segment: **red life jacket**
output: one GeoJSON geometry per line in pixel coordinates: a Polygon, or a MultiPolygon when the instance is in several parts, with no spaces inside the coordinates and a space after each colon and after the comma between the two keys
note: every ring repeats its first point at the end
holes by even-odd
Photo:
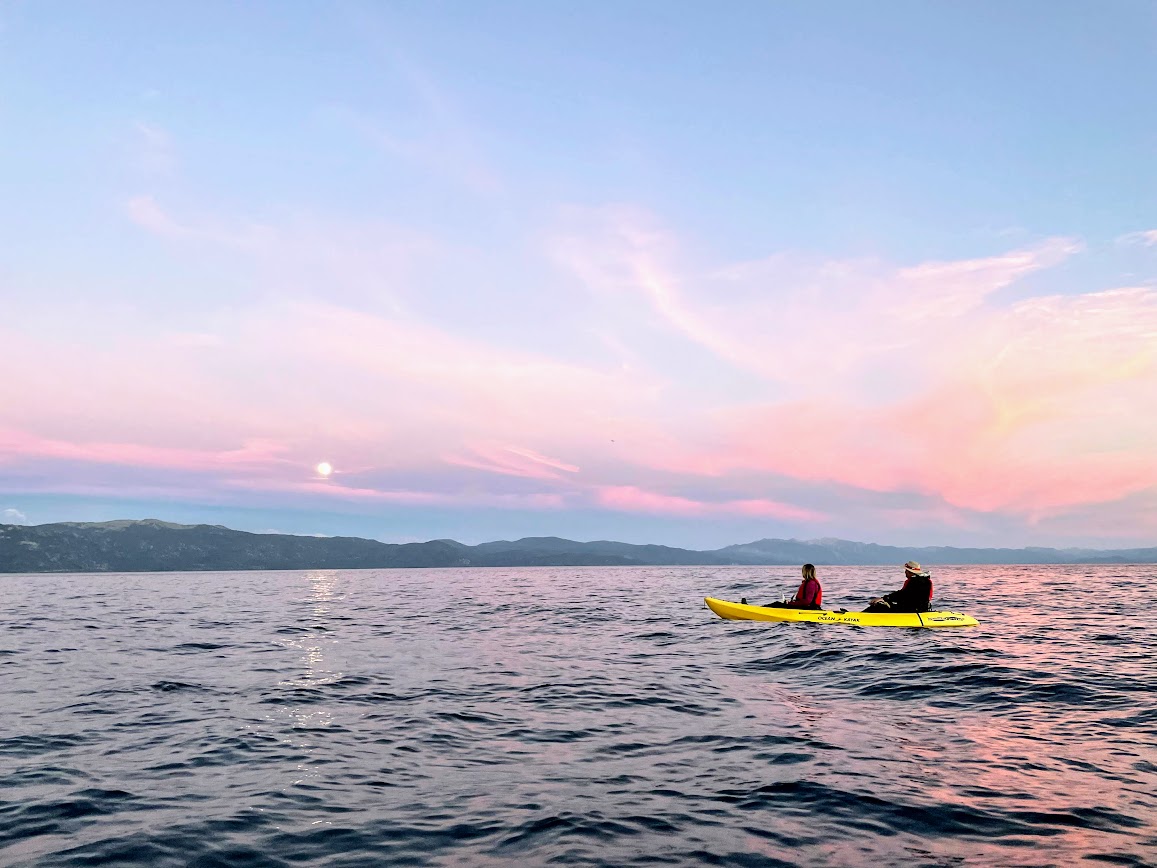
{"type": "Polygon", "coordinates": [[[803,605],[811,605],[822,606],[822,588],[817,579],[805,579],[801,583],[794,598],[793,602],[803,605]]]}

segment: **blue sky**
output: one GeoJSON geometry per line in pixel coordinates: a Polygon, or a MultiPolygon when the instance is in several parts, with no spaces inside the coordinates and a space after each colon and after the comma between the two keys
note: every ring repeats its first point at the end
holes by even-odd
{"type": "Polygon", "coordinates": [[[33,521],[146,516],[395,539],[453,536],[468,541],[536,533],[711,545],[764,536],[844,536],[885,542],[1139,544],[1157,539],[1157,478],[1150,458],[1155,372],[1157,10],[1150,3],[990,4],[527,4],[0,4],[0,363],[11,375],[0,388],[0,505],[33,521]]]}

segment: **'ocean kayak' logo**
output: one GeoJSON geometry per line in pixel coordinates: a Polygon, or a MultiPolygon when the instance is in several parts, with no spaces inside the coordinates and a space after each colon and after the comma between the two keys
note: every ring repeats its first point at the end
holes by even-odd
{"type": "Polygon", "coordinates": [[[837,617],[824,613],[817,618],[817,622],[838,623],[844,623],[859,624],[861,620],[857,617],[837,617]]]}

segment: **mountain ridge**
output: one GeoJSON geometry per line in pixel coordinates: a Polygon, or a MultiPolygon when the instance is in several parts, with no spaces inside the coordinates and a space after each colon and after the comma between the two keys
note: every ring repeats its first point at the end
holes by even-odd
{"type": "Polygon", "coordinates": [[[830,538],[817,540],[767,539],[702,551],[660,545],[627,543],[605,540],[582,542],[556,537],[529,537],[470,545],[446,539],[406,543],[388,543],[356,537],[252,533],[209,524],[184,525],[152,519],[99,522],[66,522],[38,525],[0,524],[0,573],[79,572],[127,572],[469,567],[581,566],[787,566],[810,562],[819,565],[899,565],[912,558],[931,565],[970,564],[1157,563],[1157,547],[1110,550],[1046,548],[899,547],[830,538]]]}

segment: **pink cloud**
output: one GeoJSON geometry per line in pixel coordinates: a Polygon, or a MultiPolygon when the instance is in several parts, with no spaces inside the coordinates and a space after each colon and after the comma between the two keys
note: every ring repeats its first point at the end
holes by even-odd
{"type": "Polygon", "coordinates": [[[258,468],[286,463],[284,445],[271,441],[251,441],[236,449],[214,451],[150,446],[131,443],[75,442],[37,437],[9,429],[0,429],[0,461],[35,458],[142,467],[160,467],[184,470],[216,470],[230,468],[258,468]]]}
{"type": "Polygon", "coordinates": [[[559,471],[571,474],[579,472],[579,467],[541,454],[527,448],[496,444],[475,444],[470,447],[470,455],[449,455],[445,457],[446,463],[506,475],[545,480],[557,480],[562,478],[559,471]]]}
{"type": "Polygon", "coordinates": [[[103,324],[99,308],[84,312],[88,328],[59,327],[43,334],[0,329],[0,345],[22,361],[22,378],[0,378],[0,425],[30,418],[45,439],[74,444],[73,455],[112,454],[85,444],[123,444],[171,450],[174,464],[195,460],[180,450],[226,452],[240,443],[278,440],[286,444],[286,458],[311,466],[325,457],[341,468],[436,467],[447,453],[516,475],[564,476],[576,473],[579,465],[512,442],[516,438],[552,443],[555,455],[589,442],[591,430],[638,431],[648,427],[638,414],[652,402],[653,385],[640,374],[558,361],[542,355],[486,345],[413,320],[315,304],[270,302],[236,310],[231,320],[217,329],[158,334],[147,322],[119,310],[103,324]],[[482,454],[463,450],[463,444],[481,444],[482,454]]]}
{"type": "Polygon", "coordinates": [[[818,522],[827,520],[828,516],[823,513],[768,499],[744,499],[725,502],[716,506],[720,511],[745,515],[765,517],[802,522],[818,522]]]}
{"type": "MultiPolygon", "coordinates": [[[[186,471],[205,489],[270,491],[371,503],[573,505],[678,516],[764,516],[791,521],[823,521],[821,513],[751,495],[759,473],[811,483],[817,492],[836,486],[943,503],[947,522],[973,510],[1044,520],[1084,504],[1114,500],[1157,487],[1150,445],[1157,440],[1157,292],[1143,287],[1004,303],[1001,290],[1075,255],[1081,245],[1064,237],[955,261],[891,264],[874,259],[824,261],[793,252],[719,267],[692,262],[676,237],[637,209],[610,209],[577,215],[578,225],[550,242],[555,260],[588,291],[563,292],[539,274],[518,298],[545,294],[568,314],[548,324],[496,295],[495,320],[509,317],[516,326],[501,332],[450,314],[465,288],[420,271],[432,261],[464,259],[463,276],[485,260],[397,227],[292,218],[276,225],[246,219],[175,215],[148,195],[128,203],[129,218],[198,262],[221,250],[222,275],[235,281],[238,262],[253,289],[175,317],[113,294],[62,305],[40,301],[31,292],[5,311],[0,347],[21,376],[0,378],[0,462],[55,462],[186,471]],[[351,473],[325,482],[304,478],[322,458],[351,473]],[[509,493],[532,485],[545,491],[531,495],[509,493]],[[695,491],[694,498],[659,491],[695,491]]],[[[881,521],[909,522],[901,508],[881,521]]]]}
{"type": "Polygon", "coordinates": [[[600,505],[608,508],[625,511],[683,515],[702,515],[706,510],[701,502],[681,497],[665,495],[643,490],[633,486],[605,486],[597,490],[596,499],[600,505]]]}
{"type": "Polygon", "coordinates": [[[756,516],[795,521],[821,521],[825,519],[824,515],[810,510],[766,499],[751,499],[710,502],[647,491],[634,486],[601,486],[596,489],[596,502],[607,508],[623,511],[688,516],[699,516],[711,514],[756,516]]]}
{"type": "Polygon", "coordinates": [[[214,492],[245,491],[313,496],[350,501],[369,501],[420,506],[468,506],[513,509],[560,509],[567,503],[561,494],[546,492],[524,494],[454,490],[432,491],[376,488],[341,484],[336,478],[287,478],[286,473],[305,476],[311,469],[284,457],[285,449],[281,444],[261,442],[248,443],[239,449],[217,451],[151,447],[124,443],[78,443],[40,438],[7,429],[0,429],[0,462],[50,461],[138,468],[200,475],[200,483],[187,478],[158,477],[153,485],[119,482],[111,476],[105,484],[91,482],[92,473],[66,481],[40,486],[43,491],[78,494],[107,494],[112,489],[124,495],[179,497],[183,493],[214,500],[214,492]]]}
{"type": "Polygon", "coordinates": [[[509,509],[561,509],[567,504],[561,495],[550,493],[517,494],[468,491],[430,491],[382,489],[341,485],[331,481],[301,480],[229,480],[228,488],[315,496],[350,501],[369,501],[420,506],[485,507],[509,509]]]}
{"type": "Polygon", "coordinates": [[[1157,340],[1157,291],[1126,289],[1077,296],[1040,298],[1023,302],[981,323],[969,336],[969,352],[954,350],[955,376],[916,396],[873,406],[827,397],[792,403],[736,408],[719,413],[713,449],[680,447],[654,456],[654,464],[671,471],[725,477],[757,470],[815,482],[833,482],[879,492],[910,492],[941,497],[952,506],[985,512],[1002,510],[1037,516],[1083,503],[1106,502],[1157,486],[1157,468],[1150,447],[1157,436],[1157,340]]]}

